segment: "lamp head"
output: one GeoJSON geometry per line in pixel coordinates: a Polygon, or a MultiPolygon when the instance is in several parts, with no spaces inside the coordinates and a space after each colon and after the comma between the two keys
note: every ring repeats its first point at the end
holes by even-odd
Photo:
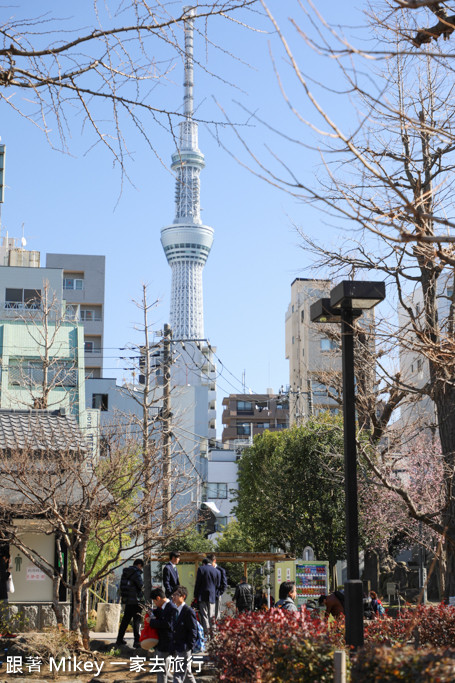
{"type": "Polygon", "coordinates": [[[317,323],[339,323],[341,320],[341,311],[333,308],[330,304],[330,298],[322,298],[310,305],[310,321],[317,323]]]}
{"type": "Polygon", "coordinates": [[[341,310],[342,308],[364,310],[371,309],[385,299],[385,283],[381,281],[358,281],[346,280],[341,282],[331,290],[330,301],[330,306],[334,309],[341,310]]]}

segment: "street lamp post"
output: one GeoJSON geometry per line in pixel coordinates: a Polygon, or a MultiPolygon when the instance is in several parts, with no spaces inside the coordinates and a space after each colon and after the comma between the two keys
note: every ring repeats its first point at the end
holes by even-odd
{"type": "Polygon", "coordinates": [[[326,323],[341,323],[342,352],[343,400],[344,435],[345,499],[347,570],[347,580],[345,584],[346,631],[346,643],[356,648],[362,646],[364,641],[363,616],[363,586],[360,579],[359,562],[358,509],[357,474],[356,425],[354,355],[354,320],[362,314],[363,310],[372,308],[385,298],[385,284],[380,282],[343,281],[332,289],[329,299],[321,299],[311,305],[310,314],[311,322],[326,323]]]}

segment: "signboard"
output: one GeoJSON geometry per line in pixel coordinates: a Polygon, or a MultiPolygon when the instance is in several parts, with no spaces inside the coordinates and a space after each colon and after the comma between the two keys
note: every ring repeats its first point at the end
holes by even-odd
{"type": "MultiPolygon", "coordinates": [[[[11,543],[10,548],[10,568],[15,588],[15,593],[11,595],[9,599],[11,604],[28,602],[35,603],[52,601],[53,593],[52,579],[43,572],[25,555],[11,543]]],[[[55,534],[46,532],[44,527],[41,531],[39,524],[43,525],[43,521],[37,520],[26,520],[16,519],[13,523],[24,545],[34,553],[45,560],[54,567],[55,557],[55,534]]]]}
{"type": "Polygon", "coordinates": [[[25,577],[26,581],[45,581],[46,577],[45,573],[39,568],[33,565],[29,565],[26,569],[26,575],[25,577]]]}
{"type": "Polygon", "coordinates": [[[304,605],[310,600],[317,600],[321,594],[328,594],[329,590],[329,562],[308,561],[308,562],[297,560],[295,570],[295,576],[297,595],[296,601],[297,605],[304,605]]]}

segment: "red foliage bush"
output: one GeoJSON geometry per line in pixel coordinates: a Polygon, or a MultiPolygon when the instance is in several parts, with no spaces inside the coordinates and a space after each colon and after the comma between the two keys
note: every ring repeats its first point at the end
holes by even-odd
{"type": "MultiPolygon", "coordinates": [[[[235,618],[227,618],[221,622],[216,636],[209,646],[210,655],[217,668],[219,680],[229,683],[240,683],[310,681],[333,681],[333,650],[345,648],[343,619],[330,624],[324,619],[306,610],[295,614],[274,608],[268,612],[244,613],[235,618]]],[[[393,671],[402,670],[404,680],[412,680],[412,671],[418,672],[419,677],[431,665],[441,669],[441,681],[451,680],[444,677],[453,663],[453,653],[445,652],[444,648],[455,648],[455,607],[442,605],[436,606],[425,606],[407,610],[398,618],[377,619],[365,623],[365,648],[353,659],[362,661],[372,677],[364,680],[383,680],[374,677],[374,671],[381,672],[385,680],[392,680],[393,671]],[[417,646],[427,646],[418,657],[415,647],[407,647],[407,642],[417,646]]]]}
{"type": "Polygon", "coordinates": [[[401,616],[394,619],[373,620],[365,625],[365,642],[391,645],[413,641],[420,645],[432,645],[436,647],[455,647],[455,607],[443,604],[435,606],[422,606],[404,611],[401,616]]]}
{"type": "Polygon", "coordinates": [[[307,662],[316,678],[307,677],[303,680],[333,681],[333,668],[327,669],[326,656],[344,645],[344,621],[331,626],[317,616],[312,616],[306,609],[296,614],[280,609],[273,609],[267,612],[242,613],[237,618],[228,618],[220,622],[216,636],[209,646],[209,653],[217,668],[219,681],[248,683],[257,681],[259,671],[262,680],[283,680],[273,673],[279,665],[284,671],[290,662],[297,666],[306,666],[307,662]],[[319,660],[324,660],[323,669],[329,677],[323,677],[318,664],[319,660]],[[302,649],[302,643],[306,643],[310,646],[302,649]]]}

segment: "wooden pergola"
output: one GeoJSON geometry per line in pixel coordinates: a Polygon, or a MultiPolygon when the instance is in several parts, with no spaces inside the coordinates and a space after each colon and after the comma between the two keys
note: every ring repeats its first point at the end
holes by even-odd
{"type": "MultiPolygon", "coordinates": [[[[214,552],[219,563],[231,562],[234,563],[243,563],[244,567],[244,575],[248,577],[248,563],[263,563],[269,561],[275,562],[282,561],[291,561],[297,559],[290,554],[280,553],[254,552],[214,552]]],[[[194,563],[196,572],[199,565],[208,553],[196,552],[180,551],[180,562],[185,563],[194,563]]],[[[150,559],[160,562],[167,562],[169,555],[156,557],[150,559]]]]}

